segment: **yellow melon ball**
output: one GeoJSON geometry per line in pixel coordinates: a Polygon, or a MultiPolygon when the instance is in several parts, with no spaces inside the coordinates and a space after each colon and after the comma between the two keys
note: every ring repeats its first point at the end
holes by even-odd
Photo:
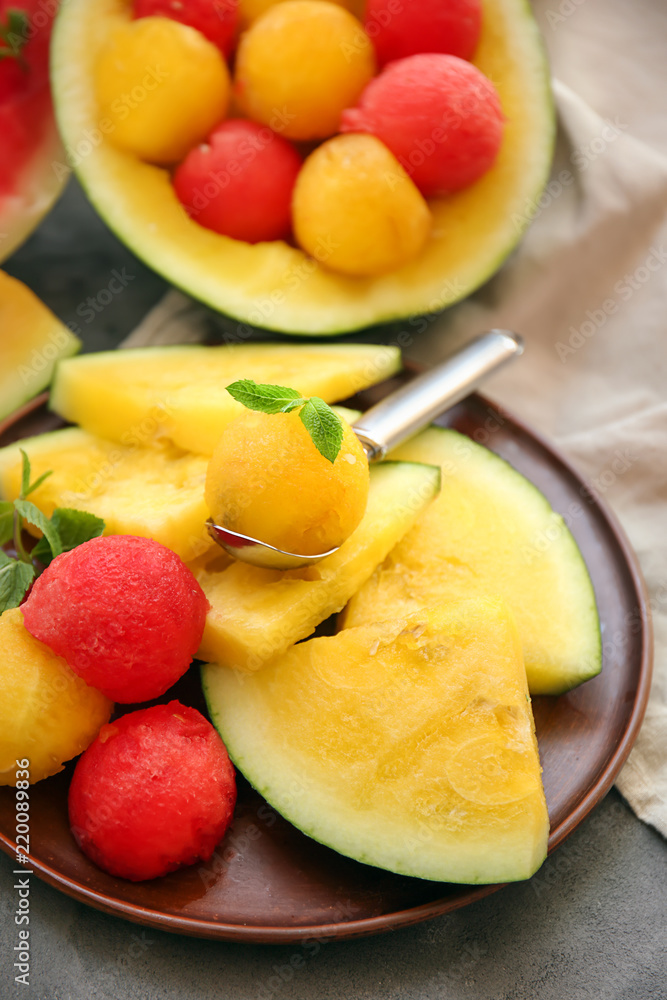
{"type": "Polygon", "coordinates": [[[71,670],[66,661],[29,633],[24,626],[22,610],[15,608],[4,612],[0,618],[0,646],[2,653],[0,664],[0,785],[14,785],[17,780],[33,783],[62,770],[63,764],[87,748],[103,724],[108,722],[113,705],[100,691],[89,686],[71,670]],[[17,760],[27,762],[17,776],[17,760]]]}
{"type": "Polygon", "coordinates": [[[95,80],[100,127],[114,144],[146,161],[165,165],[181,161],[192,147],[200,143],[225,115],[230,100],[231,80],[221,51],[195,29],[163,17],[148,17],[129,22],[115,30],[101,50],[95,69],[95,80]]]}
{"type": "Polygon", "coordinates": [[[360,22],[344,8],[324,0],[289,0],[272,7],[242,36],[237,55],[235,81],[235,94],[248,116],[292,139],[307,140],[328,137],[338,130],[342,111],[354,104],[375,71],[375,59],[373,47],[360,22]]]}
{"type": "MultiPolygon", "coordinates": [[[[246,26],[252,23],[268,10],[272,7],[279,3],[286,2],[286,0],[239,0],[239,15],[242,26],[246,26]]],[[[347,9],[361,20],[365,5],[363,0],[330,0],[335,3],[347,9]]]]}
{"type": "Polygon", "coordinates": [[[302,248],[332,269],[351,275],[364,276],[380,275],[393,270],[416,256],[425,244],[431,230],[432,218],[428,205],[399,162],[377,138],[362,134],[345,134],[331,139],[317,148],[306,160],[297,179],[293,197],[293,222],[296,239],[302,248]]]}
{"type": "Polygon", "coordinates": [[[268,543],[282,550],[305,555],[319,554],[343,543],[362,519],[367,503],[369,476],[367,459],[359,441],[349,425],[344,424],[342,448],[333,464],[319,453],[296,412],[271,414],[249,411],[236,418],[224,431],[209,462],[205,493],[206,501],[214,523],[268,543]]]}

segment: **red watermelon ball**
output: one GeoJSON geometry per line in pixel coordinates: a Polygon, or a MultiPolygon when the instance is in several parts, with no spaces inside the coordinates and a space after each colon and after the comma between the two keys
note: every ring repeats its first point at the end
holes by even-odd
{"type": "Polygon", "coordinates": [[[26,629],[65,659],[74,672],[113,701],[124,703],[138,702],[159,697],[185,673],[201,641],[209,602],[189,569],[175,553],[149,538],[119,535],[95,538],[57,557],[34,583],[30,596],[22,607],[26,629]]]}
{"type": "Polygon", "coordinates": [[[163,16],[196,29],[227,56],[231,53],[239,20],[238,7],[238,0],[134,0],[134,18],[142,18],[152,16],[163,16]]]}
{"type": "Polygon", "coordinates": [[[229,826],[236,801],[235,773],[224,745],[216,730],[199,712],[176,701],[132,712],[102,727],[96,739],[78,760],[70,786],[68,803],[70,826],[80,848],[95,864],[112,875],[135,881],[157,878],[181,866],[209,859],[229,826]]]}
{"type": "Polygon", "coordinates": [[[380,65],[414,54],[425,53],[442,53],[454,55],[466,60],[471,59],[477,47],[482,27],[482,9],[481,0],[420,0],[416,2],[400,4],[393,0],[367,0],[364,18],[364,28],[373,42],[380,65]]]}
{"type": "Polygon", "coordinates": [[[220,124],[209,136],[206,143],[194,148],[176,170],[173,179],[175,192],[190,216],[199,224],[220,234],[251,243],[283,239],[289,236],[291,228],[291,204],[293,189],[302,164],[301,158],[292,144],[266,126],[248,120],[230,119],[220,124]]]}
{"type": "Polygon", "coordinates": [[[498,94],[490,80],[471,64],[455,56],[440,54],[413,55],[389,64],[364,90],[356,107],[343,111],[341,132],[370,133],[382,141],[396,157],[425,197],[437,197],[459,190],[478,180],[494,163],[502,142],[504,119],[498,94]]]}

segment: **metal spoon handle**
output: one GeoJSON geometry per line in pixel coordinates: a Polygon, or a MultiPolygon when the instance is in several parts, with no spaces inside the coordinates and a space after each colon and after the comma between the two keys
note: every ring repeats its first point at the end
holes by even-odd
{"type": "Polygon", "coordinates": [[[363,414],[353,426],[371,462],[381,460],[388,451],[415,434],[441,413],[465,397],[488,376],[510,360],[523,352],[523,342],[520,336],[510,331],[494,329],[479,336],[452,357],[434,368],[418,376],[363,414]]]}

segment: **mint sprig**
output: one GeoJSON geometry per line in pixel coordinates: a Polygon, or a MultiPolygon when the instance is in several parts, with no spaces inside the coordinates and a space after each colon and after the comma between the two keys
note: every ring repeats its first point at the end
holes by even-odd
{"type": "Polygon", "coordinates": [[[15,501],[0,501],[0,546],[7,545],[12,539],[16,554],[15,558],[0,547],[0,614],[11,608],[19,606],[37,574],[37,562],[45,566],[60,554],[102,534],[105,526],[103,520],[90,513],[67,508],[57,508],[51,518],[47,518],[40,509],[26,498],[37,489],[53,471],[46,472],[32,482],[30,462],[26,453],[21,449],[22,463],[20,494],[15,501]],[[21,539],[25,521],[42,530],[43,536],[29,553],[21,539]]]}
{"type": "Polygon", "coordinates": [[[248,408],[269,414],[288,413],[298,409],[301,421],[308,432],[314,445],[323,457],[333,464],[341,449],[343,438],[343,424],[341,419],[324,400],[315,396],[309,398],[301,396],[296,390],[287,387],[265,384],[259,384],[251,380],[243,379],[228,385],[227,390],[233,398],[248,408]]]}
{"type": "Polygon", "coordinates": [[[0,607],[2,611],[19,606],[32,582],[35,575],[34,568],[28,564],[11,559],[3,550],[0,562],[0,607]]]}
{"type": "MultiPolygon", "coordinates": [[[[55,530],[59,538],[62,552],[66,552],[91,539],[102,535],[105,527],[105,522],[100,518],[90,513],[69,508],[56,508],[50,520],[51,528],[55,530]]],[[[31,552],[32,557],[46,566],[57,556],[45,533],[31,552]]]]}
{"type": "Polygon", "coordinates": [[[333,411],[329,405],[320,398],[314,396],[307,401],[300,411],[300,419],[310,434],[311,438],[322,455],[333,463],[340,452],[343,438],[343,426],[340,417],[333,411]]]}
{"type": "Polygon", "coordinates": [[[31,524],[41,530],[48,543],[54,557],[62,553],[62,546],[58,531],[46,516],[32,503],[24,499],[20,498],[14,501],[14,508],[19,518],[31,524]]]}

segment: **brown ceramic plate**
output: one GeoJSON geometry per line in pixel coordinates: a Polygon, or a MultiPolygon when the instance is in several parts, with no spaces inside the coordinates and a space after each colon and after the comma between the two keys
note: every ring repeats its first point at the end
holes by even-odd
{"type": "MultiPolygon", "coordinates": [[[[71,764],[61,774],[31,787],[30,859],[33,871],[56,888],[97,908],[152,927],[202,937],[253,942],[287,943],[306,939],[349,938],[373,934],[414,923],[455,910],[496,891],[500,886],[471,886],[437,883],[404,877],[356,863],[305,837],[280,817],[241,779],[235,821],[218,851],[218,863],[191,867],[151,882],[134,884],[105,875],[78,851],[68,829],[66,801],[71,764]]],[[[522,424],[475,394],[447,414],[442,421],[494,450],[535,483],[561,514],[578,509],[570,524],[593,578],[603,631],[604,656],[602,674],[562,697],[535,697],[534,708],[551,828],[549,849],[554,851],[609,790],[637,735],[648,697],[651,667],[651,633],[647,598],[636,560],[623,533],[604,505],[588,492],[581,479],[553,449],[522,424]]],[[[48,413],[42,396],[0,426],[0,444],[59,426],[59,420],[48,413]]],[[[9,855],[14,853],[15,810],[13,788],[0,788],[0,845],[9,855]]],[[[205,711],[196,668],[177,685],[174,695],[205,711]]],[[[365,407],[395,385],[390,382],[356,401],[365,407]]]]}

